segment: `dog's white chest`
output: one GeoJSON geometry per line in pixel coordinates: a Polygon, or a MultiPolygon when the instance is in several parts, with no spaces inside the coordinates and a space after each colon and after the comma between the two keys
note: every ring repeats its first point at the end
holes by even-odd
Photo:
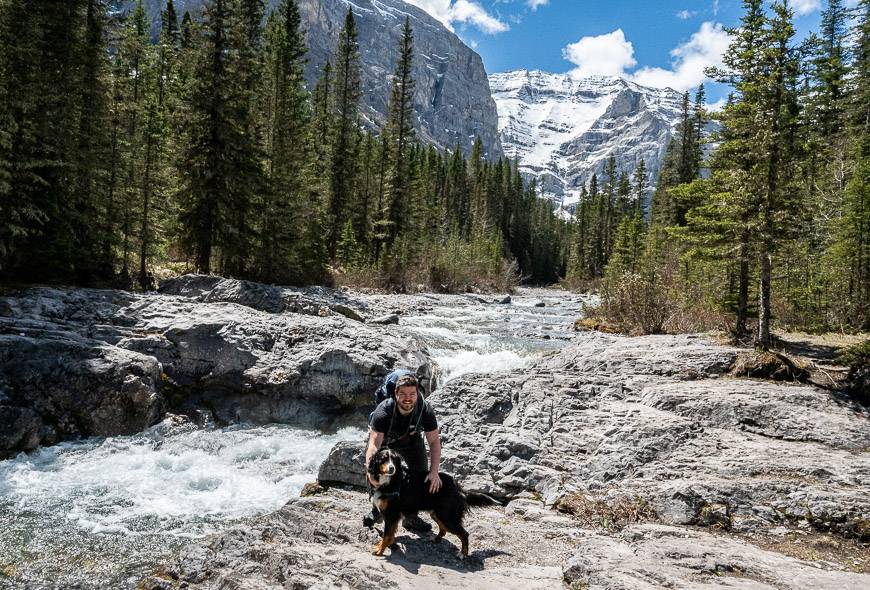
{"type": "Polygon", "coordinates": [[[375,490],[373,494],[371,499],[373,504],[379,511],[383,512],[386,508],[388,504],[388,497],[384,496],[379,490],[375,490]]]}

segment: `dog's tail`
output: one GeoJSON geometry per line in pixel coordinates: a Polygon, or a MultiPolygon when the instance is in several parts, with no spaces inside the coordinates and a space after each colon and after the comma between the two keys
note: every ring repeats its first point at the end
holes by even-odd
{"type": "Polygon", "coordinates": [[[469,507],[482,507],[496,505],[500,505],[501,502],[489,495],[483,493],[465,492],[466,505],[469,507]]]}

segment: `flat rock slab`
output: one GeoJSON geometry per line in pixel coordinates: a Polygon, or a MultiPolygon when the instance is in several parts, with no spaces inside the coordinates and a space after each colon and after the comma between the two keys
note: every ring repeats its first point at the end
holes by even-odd
{"type": "Polygon", "coordinates": [[[743,541],[698,530],[652,524],[630,526],[617,535],[593,534],[582,541],[582,549],[567,562],[564,569],[565,581],[573,587],[591,590],[628,590],[728,588],[746,590],[799,590],[803,589],[864,590],[870,585],[870,575],[820,569],[812,564],[762,549],[743,541]]]}
{"type": "Polygon", "coordinates": [[[430,398],[439,417],[444,445],[443,464],[467,488],[509,499],[533,489],[550,505],[571,492],[638,498],[652,506],[663,521],[674,524],[706,524],[746,531],[802,520],[821,530],[866,537],[870,528],[870,412],[855,403],[813,386],[723,377],[738,351],[690,336],[657,336],[630,338],[583,333],[568,346],[521,371],[493,375],[464,375],[451,381],[430,398]]]}
{"type": "Polygon", "coordinates": [[[189,547],[159,573],[142,583],[143,588],[231,588],[246,589],[286,587],[299,588],[459,588],[524,590],[563,589],[562,564],[577,548],[570,519],[557,515],[547,530],[542,530],[540,521],[507,514],[500,508],[477,509],[467,516],[465,522],[470,535],[471,556],[466,560],[459,554],[458,541],[450,535],[438,544],[432,535],[418,536],[400,529],[396,545],[381,558],[370,554],[379,537],[378,532],[361,527],[361,518],[370,506],[366,494],[332,488],[322,495],[292,500],[282,510],[259,519],[250,526],[233,530],[189,547]]]}
{"type": "Polygon", "coordinates": [[[762,590],[797,590],[801,589],[856,590],[868,587],[870,575],[835,570],[762,549],[740,539],[699,529],[652,524],[636,524],[616,532],[581,528],[573,518],[548,510],[541,502],[528,497],[514,500],[504,508],[475,509],[465,520],[471,539],[471,555],[467,561],[460,557],[456,540],[450,536],[436,544],[432,535],[419,536],[400,530],[396,545],[381,558],[369,554],[380,535],[357,524],[368,505],[366,494],[332,488],[318,496],[292,500],[282,510],[189,547],[157,573],[140,584],[145,589],[291,588],[302,589],[351,588],[457,588],[525,590],[575,588],[617,590],[731,588],[762,590]]]}

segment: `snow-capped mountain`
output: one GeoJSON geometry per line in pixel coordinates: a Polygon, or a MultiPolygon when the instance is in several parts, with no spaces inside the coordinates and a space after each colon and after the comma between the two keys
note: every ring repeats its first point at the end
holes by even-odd
{"type": "Polygon", "coordinates": [[[489,75],[490,86],[498,108],[501,143],[507,157],[519,159],[521,171],[528,177],[536,177],[542,194],[570,211],[578,200],[580,188],[597,172],[601,181],[607,158],[615,155],[618,169],[632,174],[640,161],[645,160],[651,187],[655,182],[669,141],[680,116],[682,96],[675,90],[648,88],[617,77],[596,76],[576,79],[570,75],[521,70],[489,75]]]}

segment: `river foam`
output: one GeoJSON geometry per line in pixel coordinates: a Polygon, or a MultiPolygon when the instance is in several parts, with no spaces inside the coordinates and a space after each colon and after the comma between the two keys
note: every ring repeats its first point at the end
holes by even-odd
{"type": "Polygon", "coordinates": [[[277,425],[254,427],[237,426],[217,429],[201,429],[189,424],[178,426],[165,422],[139,435],[61,444],[0,463],[3,502],[19,513],[63,510],[69,522],[84,530],[99,534],[132,534],[160,532],[188,536],[197,536],[211,529],[211,524],[219,520],[234,519],[279,509],[289,498],[296,497],[304,484],[315,479],[318,466],[338,440],[361,440],[365,434],[357,428],[345,428],[331,435],[277,425]]]}

